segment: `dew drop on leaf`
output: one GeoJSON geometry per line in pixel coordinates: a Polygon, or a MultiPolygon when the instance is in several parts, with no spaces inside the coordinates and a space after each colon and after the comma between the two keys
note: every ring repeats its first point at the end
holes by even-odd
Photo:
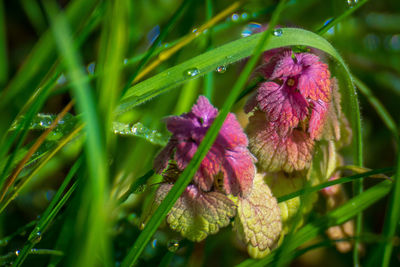
{"type": "Polygon", "coordinates": [[[276,29],[273,31],[273,35],[277,37],[278,37],[282,36],[283,32],[282,29],[276,29]]]}
{"type": "Polygon", "coordinates": [[[223,66],[218,66],[216,69],[217,72],[220,73],[224,73],[226,70],[226,66],[221,65],[223,66]]]}
{"type": "Polygon", "coordinates": [[[175,240],[172,240],[168,242],[167,247],[170,252],[176,252],[179,248],[179,241],[175,240]]]}
{"type": "Polygon", "coordinates": [[[16,256],[19,256],[20,252],[20,250],[16,250],[15,253],[16,256]]]}
{"type": "Polygon", "coordinates": [[[151,244],[152,248],[154,248],[154,250],[157,246],[157,244],[158,240],[156,239],[154,239],[151,244]]]}
{"type": "Polygon", "coordinates": [[[196,68],[192,68],[187,70],[183,73],[187,76],[192,77],[196,76],[201,72],[196,68]]]}
{"type": "Polygon", "coordinates": [[[357,6],[358,0],[347,0],[347,3],[349,7],[354,7],[356,4],[357,6]]]}

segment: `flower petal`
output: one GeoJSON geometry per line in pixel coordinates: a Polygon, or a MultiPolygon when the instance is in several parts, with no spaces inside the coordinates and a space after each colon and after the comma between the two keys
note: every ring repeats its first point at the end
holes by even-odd
{"type": "Polygon", "coordinates": [[[259,108],[266,113],[267,119],[272,122],[276,122],[277,129],[280,134],[286,134],[290,128],[296,128],[299,122],[305,119],[308,113],[308,103],[300,93],[295,91],[284,83],[285,84],[280,85],[274,82],[264,82],[258,89],[257,99],[259,108]]]}
{"type": "MultiPolygon", "coordinates": [[[[220,228],[227,226],[230,222],[230,218],[234,217],[236,213],[236,206],[231,200],[221,193],[213,192],[204,193],[194,185],[189,185],[185,190],[181,197],[177,201],[167,216],[167,222],[172,229],[181,233],[183,237],[195,242],[199,242],[204,239],[210,234],[214,234],[218,232],[220,228]]],[[[165,197],[173,185],[171,184],[163,184],[157,189],[154,201],[153,206],[157,207],[165,197]]]]}
{"type": "Polygon", "coordinates": [[[239,197],[238,206],[238,213],[235,219],[234,227],[237,232],[240,239],[247,245],[250,256],[255,257],[262,257],[269,253],[269,251],[277,246],[279,241],[282,227],[280,216],[280,212],[276,198],[272,194],[268,186],[264,182],[261,174],[256,174],[253,188],[249,196],[245,198],[239,197]]]}
{"type": "Polygon", "coordinates": [[[312,153],[314,142],[306,133],[296,129],[292,130],[287,136],[281,136],[277,134],[277,128],[276,124],[267,121],[263,112],[257,111],[249,119],[249,123],[246,130],[248,134],[250,151],[255,155],[258,160],[258,166],[265,171],[278,171],[282,170],[287,172],[291,172],[295,170],[302,170],[309,167],[312,157],[312,153]]]}
{"type": "Polygon", "coordinates": [[[318,101],[311,101],[312,105],[312,106],[311,116],[309,121],[308,134],[309,132],[311,138],[319,140],[322,134],[323,130],[327,117],[329,106],[329,104],[321,100],[316,100],[318,101]]]}

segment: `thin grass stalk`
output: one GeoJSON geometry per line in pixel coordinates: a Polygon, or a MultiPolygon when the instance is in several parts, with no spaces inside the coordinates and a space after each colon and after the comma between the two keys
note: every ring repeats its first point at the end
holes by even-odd
{"type": "Polygon", "coordinates": [[[108,226],[107,196],[108,194],[108,168],[104,138],[104,129],[102,129],[98,115],[94,97],[90,86],[85,80],[81,60],[74,44],[69,26],[64,14],[60,12],[55,3],[51,1],[46,1],[44,7],[51,23],[52,32],[66,68],[69,77],[72,81],[73,87],[72,91],[76,99],[77,107],[82,114],[82,119],[85,124],[85,129],[86,137],[85,148],[88,171],[88,181],[85,192],[85,200],[80,212],[86,219],[86,226],[82,225],[86,229],[82,229],[86,237],[82,237],[83,242],[82,249],[76,250],[78,260],[75,264],[83,266],[90,266],[98,264],[98,259],[92,255],[100,256],[103,264],[110,265],[109,244],[109,240],[107,232],[108,226]]]}
{"type": "Polygon", "coordinates": [[[240,92],[245,85],[248,78],[256,64],[263,50],[262,49],[268,41],[283,9],[286,3],[286,0],[280,2],[272,16],[270,23],[270,27],[266,30],[255,49],[252,56],[246,65],[242,73],[227,98],[219,114],[207,132],[203,140],[199,146],[195,154],[190,162],[159,206],[148,222],[144,229],[135,242],[122,263],[122,267],[133,266],[139,257],[144,248],[178,198],[183,192],[196,172],[201,162],[213,144],[224,121],[240,92]]]}

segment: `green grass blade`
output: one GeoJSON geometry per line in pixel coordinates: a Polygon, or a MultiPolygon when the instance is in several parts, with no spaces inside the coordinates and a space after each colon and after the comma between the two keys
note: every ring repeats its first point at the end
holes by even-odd
{"type": "Polygon", "coordinates": [[[17,258],[13,264],[14,267],[21,266],[31,250],[35,245],[46,229],[51,221],[55,218],[59,211],[64,205],[76,188],[77,184],[75,183],[70,187],[62,198],[62,194],[65,190],[74,176],[78,169],[81,165],[82,161],[82,157],[80,157],[71,168],[68,174],[59,188],[56,194],[49,205],[44,212],[33,230],[30,234],[28,238],[28,242],[24,246],[17,258]]]}
{"type": "Polygon", "coordinates": [[[347,182],[352,182],[357,179],[362,179],[377,174],[390,173],[394,171],[396,169],[392,168],[384,168],[380,169],[370,171],[346,177],[342,177],[342,178],[322,183],[315,186],[310,187],[299,190],[283,196],[279,197],[278,198],[278,202],[283,202],[288,200],[302,195],[320,191],[324,188],[338,184],[349,183],[347,182]]]}
{"type": "Polygon", "coordinates": [[[331,28],[340,22],[354,12],[359,8],[365,4],[368,0],[361,0],[360,2],[348,9],[340,15],[332,20],[328,23],[324,25],[319,29],[316,32],[321,35],[325,33],[331,28]]]}
{"type": "MultiPolygon", "coordinates": [[[[400,155],[398,152],[397,159],[397,169],[394,181],[394,185],[389,199],[389,203],[384,224],[383,231],[383,235],[388,241],[385,242],[382,247],[382,253],[380,258],[382,258],[381,266],[386,267],[390,265],[390,263],[393,247],[393,242],[392,240],[394,236],[399,225],[400,217],[400,159],[400,155]]],[[[400,151],[400,142],[398,142],[398,151],[400,151]]]]}
{"type": "Polygon", "coordinates": [[[286,1],[281,1],[273,15],[270,24],[270,28],[263,33],[255,49],[249,52],[255,53],[253,55],[246,65],[243,71],[226,100],[219,114],[208,131],[192,159],[178,179],[175,184],[152,216],[142,232],[137,239],[125,258],[122,264],[122,267],[133,266],[139,257],[144,248],[151,238],[171,208],[189,183],[199,167],[202,160],[205,156],[215,140],[222,125],[231,108],[235,102],[257,62],[263,50],[264,45],[268,41],[280,15],[285,5],[286,1]]]}
{"type": "Polygon", "coordinates": [[[360,80],[356,77],[352,76],[355,84],[359,90],[367,99],[376,111],[384,123],[391,132],[396,139],[398,139],[398,127],[395,122],[393,118],[389,113],[382,103],[374,96],[370,88],[366,85],[360,80]]]}
{"type": "MultiPolygon", "coordinates": [[[[309,223],[296,232],[293,236],[292,242],[288,244],[289,248],[286,252],[290,253],[296,249],[296,248],[320,234],[323,230],[331,226],[341,224],[347,221],[382,198],[389,193],[392,187],[392,183],[389,181],[385,181],[376,185],[351,199],[340,207],[317,219],[309,223]]],[[[255,267],[258,266],[265,266],[272,262],[277,254],[274,250],[270,255],[265,258],[260,260],[248,259],[239,264],[240,267],[249,266],[255,267]]],[[[285,257],[287,255],[281,255],[281,257],[285,257]]]]}
{"type": "Polygon", "coordinates": [[[54,2],[45,1],[45,6],[46,12],[50,20],[52,32],[60,52],[63,58],[63,62],[67,70],[68,75],[71,80],[78,111],[82,112],[82,119],[85,124],[84,132],[86,133],[85,150],[89,177],[86,186],[84,200],[80,212],[86,218],[86,223],[79,225],[80,229],[85,236],[81,236],[82,244],[75,250],[78,262],[76,264],[82,266],[93,266],[100,260],[92,255],[99,255],[104,264],[108,265],[110,260],[108,247],[107,222],[108,216],[106,194],[107,196],[108,186],[107,182],[108,172],[104,139],[102,130],[96,110],[96,106],[92,90],[84,78],[83,67],[81,60],[76,50],[68,24],[64,14],[60,13],[54,2]]]}
{"type": "Polygon", "coordinates": [[[46,28],[46,24],[44,18],[44,17],[40,8],[39,2],[35,1],[27,0],[20,0],[21,5],[25,12],[34,29],[35,29],[37,34],[38,34],[42,33],[45,29],[46,28]]]}
{"type": "MultiPolygon", "coordinates": [[[[17,73],[12,79],[0,96],[0,107],[3,107],[23,90],[31,89],[36,88],[39,80],[38,78],[43,72],[43,70],[48,68],[39,68],[39,66],[49,66],[48,70],[55,60],[56,52],[55,43],[50,31],[46,31],[41,37],[17,73]]],[[[79,29],[78,25],[82,25],[94,8],[98,0],[75,0],[68,5],[66,12],[69,22],[74,29],[79,29]]]]}
{"type": "Polygon", "coordinates": [[[2,87],[6,82],[8,78],[8,61],[7,52],[6,23],[4,9],[4,0],[0,0],[0,87],[2,87]]]}
{"type": "MultiPolygon", "coordinates": [[[[122,99],[120,105],[117,109],[117,114],[121,114],[138,105],[187,81],[198,77],[215,70],[219,66],[225,66],[241,60],[250,56],[261,37],[263,33],[259,33],[229,43],[202,54],[164,71],[144,81],[137,84],[130,88],[122,99]],[[194,68],[198,70],[199,74],[195,76],[186,75],[186,71],[194,68]]],[[[282,36],[272,36],[270,41],[262,49],[267,50],[285,46],[300,45],[314,47],[325,52],[334,58],[339,64],[341,68],[346,74],[346,86],[352,87],[349,89],[354,91],[349,70],[341,57],[338,53],[328,41],[316,34],[302,29],[290,28],[282,28],[282,36]]]]}
{"type": "MultiPolygon", "coordinates": [[[[212,102],[213,91],[214,83],[214,72],[210,72],[205,75],[205,84],[204,95],[212,102]]],[[[213,4],[211,0],[206,0],[206,20],[208,21],[212,18],[213,14],[213,4]]],[[[213,49],[213,42],[212,38],[213,34],[213,28],[210,28],[208,32],[207,33],[208,43],[208,47],[207,49],[208,51],[213,49]]]]}
{"type": "Polygon", "coordinates": [[[175,12],[170,19],[163,29],[161,30],[160,34],[156,39],[140,61],[128,82],[122,91],[121,96],[122,98],[126,92],[130,87],[132,83],[141,70],[144,66],[154,54],[157,49],[171,31],[174,26],[178,20],[184,13],[184,12],[189,5],[194,1],[192,0],[184,0],[182,3],[175,12]]]}

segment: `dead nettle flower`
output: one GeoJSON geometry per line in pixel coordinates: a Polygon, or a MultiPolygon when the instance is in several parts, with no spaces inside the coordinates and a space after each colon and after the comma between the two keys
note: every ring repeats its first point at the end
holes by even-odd
{"type": "MultiPolygon", "coordinates": [[[[257,257],[263,255],[276,245],[279,239],[281,230],[280,213],[277,202],[266,185],[253,184],[256,169],[254,164],[256,160],[247,148],[248,140],[235,116],[229,113],[213,145],[202,162],[192,181],[187,187],[182,195],[177,201],[167,216],[167,222],[171,228],[190,240],[198,242],[210,235],[218,232],[220,228],[227,226],[232,218],[236,215],[235,225],[240,239],[248,246],[250,252],[257,251],[253,256],[257,257]]],[[[170,190],[181,172],[186,168],[218,113],[217,109],[212,106],[204,96],[200,96],[190,112],[182,115],[166,118],[167,128],[173,135],[164,149],[159,153],[154,162],[154,167],[157,173],[162,174],[164,181],[156,191],[153,203],[147,218],[152,214],[170,190]]]]}
{"type": "Polygon", "coordinates": [[[290,49],[276,49],[272,51],[267,51],[264,56],[265,63],[258,70],[267,81],[260,84],[255,94],[248,102],[244,108],[247,113],[253,111],[247,130],[250,142],[250,150],[258,159],[260,167],[266,171],[282,171],[290,172],[307,168],[311,161],[314,142],[321,138],[331,99],[332,89],[332,83],[328,66],[320,61],[318,56],[310,53],[295,53],[290,49]]]}

